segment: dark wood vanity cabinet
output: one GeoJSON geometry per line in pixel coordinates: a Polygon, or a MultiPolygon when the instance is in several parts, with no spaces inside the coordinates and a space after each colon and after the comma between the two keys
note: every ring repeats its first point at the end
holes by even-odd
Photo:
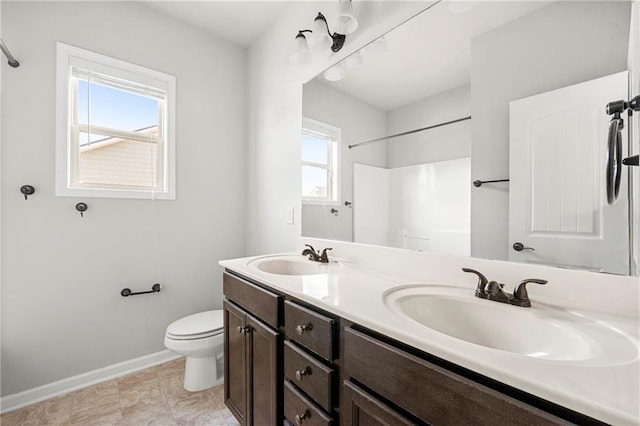
{"type": "Polygon", "coordinates": [[[268,287],[225,272],[224,278],[225,358],[225,403],[242,425],[355,425],[359,426],[392,425],[518,425],[603,424],[596,420],[495,381],[403,344],[289,296],[270,291],[268,287]]]}
{"type": "Polygon", "coordinates": [[[267,304],[255,308],[259,312],[269,311],[276,315],[271,318],[277,325],[278,311],[281,297],[267,292],[261,288],[232,276],[225,274],[224,280],[225,294],[228,287],[233,287],[223,304],[225,334],[224,355],[224,393],[225,403],[241,425],[281,425],[282,414],[281,383],[281,333],[276,329],[266,324],[257,316],[242,307],[254,305],[257,299],[267,304]]]}

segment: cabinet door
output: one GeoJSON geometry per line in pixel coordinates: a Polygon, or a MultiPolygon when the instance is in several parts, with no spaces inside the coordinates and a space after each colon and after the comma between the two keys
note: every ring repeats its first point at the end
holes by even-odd
{"type": "Polygon", "coordinates": [[[282,425],[281,402],[281,392],[279,388],[280,366],[279,358],[280,334],[263,324],[247,313],[247,325],[251,331],[248,336],[249,360],[249,406],[251,407],[249,417],[249,424],[256,425],[282,425]]]}
{"type": "Polygon", "coordinates": [[[344,425],[365,426],[416,425],[420,423],[410,420],[385,403],[379,400],[350,381],[344,381],[343,389],[344,407],[344,425]]]}
{"type": "Polygon", "coordinates": [[[247,356],[245,338],[246,323],[245,319],[246,315],[244,311],[230,303],[225,301],[223,305],[224,319],[224,392],[225,404],[234,415],[240,424],[247,425],[247,372],[247,356]]]}

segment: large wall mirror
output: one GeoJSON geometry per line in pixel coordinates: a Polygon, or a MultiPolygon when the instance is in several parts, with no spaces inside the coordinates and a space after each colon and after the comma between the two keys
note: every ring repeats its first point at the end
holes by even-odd
{"type": "MultiPolygon", "coordinates": [[[[609,206],[605,192],[605,170],[609,116],[604,111],[609,101],[630,98],[629,77],[630,50],[631,2],[559,1],[441,2],[436,4],[303,85],[302,190],[302,235],[313,237],[493,259],[515,261],[618,274],[637,273],[637,261],[628,245],[638,234],[630,235],[631,191],[638,199],[637,167],[623,167],[621,195],[615,204],[609,206]]],[[[623,132],[624,156],[638,153],[637,140],[623,132]]]]}

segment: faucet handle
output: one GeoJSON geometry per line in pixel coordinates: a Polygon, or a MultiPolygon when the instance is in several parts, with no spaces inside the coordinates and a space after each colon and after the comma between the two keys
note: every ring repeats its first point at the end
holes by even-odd
{"type": "Polygon", "coordinates": [[[329,262],[327,252],[328,250],[332,250],[334,248],[327,248],[323,249],[321,254],[320,257],[320,262],[323,263],[327,263],[329,262]]]}
{"type": "Polygon", "coordinates": [[[548,280],[536,279],[525,279],[518,284],[514,290],[513,294],[513,298],[510,303],[514,305],[525,307],[530,307],[531,304],[525,284],[532,283],[543,285],[548,283],[548,280]]]}
{"type": "Polygon", "coordinates": [[[308,245],[310,244],[305,244],[306,248],[300,253],[304,256],[308,256],[308,259],[312,261],[318,261],[320,257],[319,255],[313,247],[314,246],[308,245]]]}
{"type": "Polygon", "coordinates": [[[485,289],[489,281],[483,274],[475,270],[468,268],[462,268],[462,271],[475,274],[478,276],[478,281],[477,288],[475,293],[477,297],[487,299],[487,293],[485,289]]]}

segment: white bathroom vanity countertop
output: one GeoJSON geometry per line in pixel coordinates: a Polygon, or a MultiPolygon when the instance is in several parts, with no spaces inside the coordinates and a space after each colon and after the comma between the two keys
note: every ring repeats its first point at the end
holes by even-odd
{"type": "MultiPolygon", "coordinates": [[[[638,425],[640,421],[640,376],[638,347],[640,322],[638,312],[640,283],[637,277],[623,277],[501,262],[340,243],[332,241],[322,245],[322,240],[309,240],[323,247],[333,246],[330,258],[337,262],[329,265],[324,274],[308,275],[283,275],[265,272],[254,265],[265,260],[291,258],[305,261],[301,255],[295,254],[250,257],[220,261],[220,265],[245,277],[259,281],[277,290],[426,352],[547,400],[605,422],[617,425],[638,425]],[[506,283],[505,290],[511,292],[514,284],[526,278],[540,278],[550,281],[546,286],[528,285],[532,308],[523,308],[475,298],[470,303],[495,305],[495,309],[525,309],[534,314],[547,315],[562,311],[580,320],[610,329],[618,343],[611,341],[605,336],[593,342],[595,349],[576,359],[547,359],[535,354],[529,356],[491,348],[467,342],[436,331],[390,309],[384,298],[390,291],[404,286],[421,285],[451,286],[474,295],[477,281],[476,276],[461,272],[460,267],[473,268],[485,274],[488,279],[506,283]],[[621,343],[626,342],[624,351],[602,351],[597,349],[621,343]]],[[[510,324],[506,321],[497,327],[496,334],[509,332],[510,324]]],[[[520,330],[523,340],[534,331],[520,330]]],[[[488,305],[478,305],[486,310],[488,305]]]]}

